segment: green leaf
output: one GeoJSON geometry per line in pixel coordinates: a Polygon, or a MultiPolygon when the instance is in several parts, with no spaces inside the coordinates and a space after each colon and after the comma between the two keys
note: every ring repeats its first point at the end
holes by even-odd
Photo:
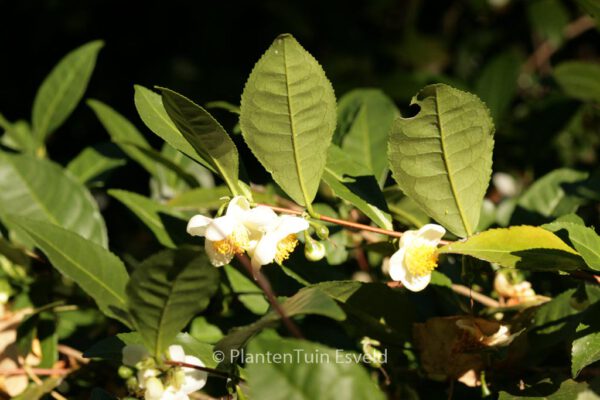
{"type": "Polygon", "coordinates": [[[358,400],[382,400],[386,398],[367,372],[361,365],[349,360],[358,354],[343,352],[303,340],[291,339],[283,339],[266,335],[262,335],[252,340],[249,345],[246,358],[256,361],[246,364],[246,370],[252,398],[275,400],[335,400],[339,399],[358,400]],[[269,362],[265,359],[268,354],[279,355],[289,361],[283,362],[269,362]]]}
{"type": "Polygon", "coordinates": [[[216,292],[219,282],[219,273],[209,262],[204,253],[195,248],[181,248],[177,250],[166,250],[154,255],[143,262],[136,268],[127,287],[127,292],[130,312],[137,328],[143,338],[147,348],[156,356],[172,344],[176,336],[196,314],[202,311],[208,306],[210,299],[216,292]]]}
{"type": "Polygon", "coordinates": [[[550,41],[553,46],[559,45],[563,40],[563,33],[565,28],[569,22],[570,17],[568,12],[560,0],[531,0],[527,2],[527,12],[533,30],[539,39],[550,41]]]}
{"type": "Polygon", "coordinates": [[[583,226],[577,223],[561,221],[556,221],[542,226],[544,228],[556,233],[564,229],[567,231],[569,240],[590,268],[599,271],[600,269],[600,236],[598,236],[593,228],[583,226]]]}
{"type": "Polygon", "coordinates": [[[326,162],[326,154],[336,125],[335,97],[332,86],[318,62],[288,33],[277,37],[271,46],[257,63],[249,77],[242,94],[240,123],[244,139],[254,154],[278,184],[296,203],[310,208],[317,191],[326,162]]]}
{"type": "Polygon", "coordinates": [[[394,219],[406,226],[419,228],[426,224],[430,221],[429,217],[411,198],[407,197],[399,190],[397,186],[385,187],[384,195],[390,211],[394,219]]]}
{"type": "Polygon", "coordinates": [[[74,281],[89,295],[96,301],[100,310],[106,315],[129,325],[128,316],[126,309],[125,287],[129,278],[124,265],[120,259],[104,248],[74,233],[52,224],[22,217],[12,216],[8,219],[22,230],[34,241],[36,246],[47,256],[53,266],[64,275],[74,281]]]}
{"type": "Polygon", "coordinates": [[[600,20],[600,2],[597,1],[599,0],[576,0],[580,7],[584,9],[584,10],[598,21],[600,20]]]}
{"type": "Polygon", "coordinates": [[[496,123],[500,122],[508,109],[515,95],[517,87],[517,80],[521,71],[522,57],[514,51],[510,50],[499,54],[493,58],[484,66],[482,71],[475,83],[475,92],[488,107],[493,118],[496,123]]]}
{"type": "Polygon", "coordinates": [[[570,247],[554,234],[540,227],[526,226],[516,226],[509,228],[491,229],[470,237],[464,241],[454,242],[440,248],[438,253],[447,254],[459,254],[468,255],[486,261],[499,264],[503,267],[542,270],[571,270],[585,268],[583,261],[577,252],[570,247]]]}
{"type": "Polygon", "coordinates": [[[537,213],[545,217],[556,217],[575,212],[579,206],[585,202],[576,192],[576,184],[586,180],[589,174],[584,172],[564,168],[553,170],[539,179],[519,198],[518,205],[522,208],[528,211],[537,213]]]}
{"type": "Polygon", "coordinates": [[[205,209],[217,209],[224,203],[223,198],[229,196],[231,192],[226,186],[219,186],[212,188],[198,188],[187,191],[175,197],[168,202],[168,205],[175,207],[186,209],[202,210],[205,209]]]}
{"type": "Polygon", "coordinates": [[[323,176],[323,180],[335,193],[339,197],[349,202],[364,213],[374,222],[379,226],[385,229],[393,229],[391,221],[391,217],[387,211],[387,206],[383,195],[370,171],[358,164],[337,146],[331,145],[327,154],[327,164],[323,176]]]}
{"type": "Polygon", "coordinates": [[[596,394],[594,388],[586,382],[578,382],[568,379],[561,382],[559,388],[557,384],[545,379],[532,387],[518,392],[515,389],[516,395],[510,394],[504,391],[499,392],[498,400],[579,400],[598,400],[599,398],[596,394]]]}
{"type": "Polygon", "coordinates": [[[86,238],[107,248],[107,236],[105,224],[94,199],[86,188],[53,162],[28,155],[11,155],[4,153],[0,153],[0,215],[15,214],[39,220],[50,222],[77,233],[86,238]]]}
{"type": "Polygon", "coordinates": [[[151,146],[133,124],[123,116],[107,105],[97,100],[91,99],[87,101],[88,106],[92,109],[109,134],[112,141],[118,145],[125,153],[138,163],[153,176],[156,171],[156,161],[142,151],[141,149],[147,149],[152,150],[151,146]]]}
{"type": "Polygon", "coordinates": [[[568,61],[560,64],[554,70],[554,77],[565,93],[571,97],[584,101],[591,101],[600,102],[600,64],[577,61],[568,61]]]}
{"type": "Polygon", "coordinates": [[[600,360],[600,324],[597,318],[600,308],[597,304],[585,312],[584,316],[577,328],[577,336],[572,345],[571,356],[572,361],[571,368],[573,378],[577,377],[583,368],[599,360],[600,360]]]}
{"type": "Polygon", "coordinates": [[[186,139],[182,133],[171,119],[164,106],[162,97],[158,94],[140,85],[135,85],[135,95],[134,99],[137,110],[142,120],[150,130],[160,137],[174,148],[185,154],[189,157],[215,172],[214,168],[204,159],[200,155],[186,139]]]}
{"type": "Polygon", "coordinates": [[[217,172],[224,180],[234,195],[242,194],[238,186],[239,160],[237,148],[223,127],[204,109],[185,97],[171,90],[162,88],[161,90],[163,103],[169,116],[198,155],[208,163],[213,171],[217,172]]]}
{"type": "Polygon", "coordinates": [[[90,184],[104,176],[110,171],[124,165],[126,161],[119,157],[119,153],[111,143],[102,143],[92,147],[87,147],[83,150],[73,159],[67,165],[66,170],[82,184],[90,184]]]}
{"type": "Polygon", "coordinates": [[[221,329],[216,325],[212,324],[207,321],[205,317],[200,316],[193,319],[190,325],[190,335],[198,340],[202,342],[211,343],[215,343],[220,340],[223,336],[221,329]]]}
{"type": "Polygon", "coordinates": [[[269,307],[269,303],[265,299],[263,293],[256,284],[240,272],[230,265],[225,265],[223,268],[226,274],[233,293],[244,293],[237,295],[238,300],[249,310],[253,313],[259,315],[264,315],[267,311],[269,307]]]}
{"type": "Polygon", "coordinates": [[[44,139],[61,125],[73,111],[83,96],[94,68],[98,53],[104,45],[102,41],[92,41],[68,53],[53,69],[39,88],[34,101],[32,115],[32,125],[34,134],[39,144],[43,143],[44,139]]]}
{"type": "Polygon", "coordinates": [[[399,111],[391,99],[379,89],[356,89],[342,96],[338,104],[338,120],[336,136],[336,143],[339,143],[341,148],[353,162],[363,164],[375,177],[380,186],[384,185],[388,170],[387,160],[381,155],[386,153],[388,137],[394,119],[399,115],[399,111]]]}
{"type": "Polygon", "coordinates": [[[31,154],[35,153],[37,145],[28,122],[21,120],[11,123],[0,113],[0,127],[5,131],[3,136],[0,138],[0,142],[4,145],[14,150],[20,151],[31,154]]]}
{"type": "Polygon", "coordinates": [[[420,107],[419,113],[413,118],[398,118],[392,128],[388,152],[393,174],[403,192],[417,203],[430,216],[450,231],[461,237],[472,235],[478,224],[482,201],[488,186],[491,172],[494,127],[487,108],[476,96],[441,84],[427,86],[410,102],[420,107]]]}
{"type": "MultiPolygon", "coordinates": [[[[299,315],[311,314],[325,316],[339,321],[345,319],[345,313],[332,299],[316,287],[302,288],[297,294],[287,299],[281,306],[286,316],[291,317],[299,315]]],[[[257,321],[247,326],[235,328],[226,336],[214,346],[216,348],[222,350],[226,356],[226,359],[232,354],[231,349],[237,349],[243,347],[250,338],[265,328],[273,326],[281,319],[280,315],[275,311],[271,311],[257,321]]]]}
{"type": "Polygon", "coordinates": [[[129,208],[154,234],[160,243],[169,248],[176,248],[178,243],[185,242],[186,237],[186,219],[183,214],[166,205],[161,204],[155,201],[138,194],[121,190],[109,190],[108,193],[129,208]]]}

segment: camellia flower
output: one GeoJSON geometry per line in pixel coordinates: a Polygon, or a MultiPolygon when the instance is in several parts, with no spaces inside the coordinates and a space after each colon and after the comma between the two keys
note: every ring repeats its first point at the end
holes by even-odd
{"type": "Polygon", "coordinates": [[[192,235],[205,237],[205,248],[208,256],[211,262],[214,266],[222,266],[229,263],[236,254],[242,254],[246,251],[251,249],[252,245],[249,229],[244,224],[246,215],[250,208],[248,200],[242,196],[236,196],[230,201],[225,215],[214,219],[201,215],[196,215],[192,217],[187,226],[187,232],[192,235]]]}
{"type": "Polygon", "coordinates": [[[392,255],[389,264],[390,265],[389,272],[392,279],[396,281],[400,281],[406,288],[412,291],[421,291],[428,285],[431,279],[431,274],[438,264],[438,260],[437,245],[446,232],[442,226],[434,224],[426,224],[417,231],[411,230],[405,232],[400,240],[399,250],[392,255]]]}
{"type": "MultiPolygon", "coordinates": [[[[123,352],[123,363],[138,369],[137,379],[139,389],[144,389],[144,396],[145,400],[189,400],[188,394],[198,391],[205,386],[207,379],[207,373],[193,368],[174,366],[169,366],[166,370],[164,367],[158,368],[154,359],[150,357],[146,349],[140,345],[129,345],[124,347],[123,352]]],[[[205,366],[200,359],[193,356],[185,355],[183,348],[178,345],[171,345],[168,349],[166,358],[170,361],[180,362],[203,367],[205,366]]]]}
{"type": "MultiPolygon", "coordinates": [[[[289,257],[298,244],[297,233],[304,231],[309,228],[309,223],[303,218],[286,215],[276,217],[273,221],[272,216],[262,221],[264,224],[260,225],[264,231],[264,235],[260,239],[254,249],[250,251],[252,262],[252,266],[256,269],[273,262],[280,264],[289,257]]],[[[264,217],[268,217],[265,213],[264,217]]],[[[259,222],[257,219],[255,223],[259,222]]]]}

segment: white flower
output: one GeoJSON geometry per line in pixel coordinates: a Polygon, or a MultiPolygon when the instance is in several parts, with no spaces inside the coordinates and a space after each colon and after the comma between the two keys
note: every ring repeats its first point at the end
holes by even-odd
{"type": "Polygon", "coordinates": [[[392,279],[396,281],[400,281],[406,288],[412,291],[421,291],[428,285],[431,279],[431,273],[437,266],[438,259],[437,246],[439,242],[446,232],[442,226],[434,224],[426,224],[417,231],[411,230],[405,232],[400,240],[399,250],[393,254],[390,260],[390,267],[389,272],[392,279]]]}
{"type": "Polygon", "coordinates": [[[262,218],[256,218],[255,222],[258,229],[263,230],[264,234],[260,239],[254,249],[250,251],[252,258],[252,266],[258,270],[261,266],[269,264],[275,261],[280,264],[287,259],[298,243],[296,234],[306,230],[309,226],[308,222],[303,218],[286,215],[280,216],[274,219],[265,212],[262,218]]]}
{"type": "MultiPolygon", "coordinates": [[[[187,367],[177,367],[181,369],[175,372],[174,377],[164,391],[168,392],[171,391],[174,395],[181,396],[179,397],[173,397],[173,399],[188,399],[187,394],[195,392],[205,386],[207,379],[207,372],[187,367]],[[185,397],[181,397],[182,394],[186,395],[185,397]]],[[[173,361],[180,362],[197,366],[205,367],[201,360],[193,356],[185,355],[183,348],[178,345],[171,345],[168,349],[168,360],[173,361]]]]}
{"type": "Polygon", "coordinates": [[[206,237],[205,248],[211,262],[215,266],[222,266],[229,263],[236,254],[241,254],[245,251],[250,249],[252,245],[250,238],[250,232],[244,224],[246,213],[251,209],[248,200],[241,196],[236,196],[230,201],[225,215],[214,219],[201,215],[195,215],[189,222],[187,226],[187,231],[190,235],[206,237]]]}

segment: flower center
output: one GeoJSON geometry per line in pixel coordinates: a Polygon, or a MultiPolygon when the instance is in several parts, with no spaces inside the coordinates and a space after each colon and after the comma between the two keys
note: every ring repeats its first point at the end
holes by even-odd
{"type": "Polygon", "coordinates": [[[289,256],[294,250],[298,243],[297,238],[295,234],[290,234],[280,241],[278,242],[277,247],[277,251],[275,256],[275,260],[279,265],[285,260],[289,258],[289,256]]]}
{"type": "Polygon", "coordinates": [[[416,246],[412,246],[407,249],[405,255],[405,260],[408,271],[415,276],[424,276],[429,274],[438,266],[438,256],[435,246],[427,245],[418,245],[416,246]]]}
{"type": "Polygon", "coordinates": [[[225,255],[243,254],[245,249],[249,248],[249,239],[247,230],[243,228],[238,228],[233,231],[231,235],[220,241],[216,241],[212,243],[213,247],[217,253],[225,255]]]}

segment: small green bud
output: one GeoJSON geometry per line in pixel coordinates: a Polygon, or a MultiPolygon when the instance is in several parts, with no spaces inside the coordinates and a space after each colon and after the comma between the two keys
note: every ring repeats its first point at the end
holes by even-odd
{"type": "Polygon", "coordinates": [[[305,257],[310,261],[319,261],[324,257],[326,252],[324,244],[313,239],[309,238],[306,242],[304,251],[305,253],[305,257]]]}
{"type": "Polygon", "coordinates": [[[127,379],[133,376],[134,371],[130,368],[124,365],[123,365],[119,367],[118,371],[118,375],[123,379],[127,379]]]}
{"type": "Polygon", "coordinates": [[[328,227],[324,225],[318,224],[319,225],[315,225],[314,229],[315,229],[316,236],[320,238],[318,239],[325,240],[329,238],[329,231],[328,227]]]}
{"type": "Polygon", "coordinates": [[[138,381],[135,376],[132,376],[126,380],[126,385],[127,389],[131,392],[134,392],[138,390],[139,389],[138,382],[138,381]]]}

